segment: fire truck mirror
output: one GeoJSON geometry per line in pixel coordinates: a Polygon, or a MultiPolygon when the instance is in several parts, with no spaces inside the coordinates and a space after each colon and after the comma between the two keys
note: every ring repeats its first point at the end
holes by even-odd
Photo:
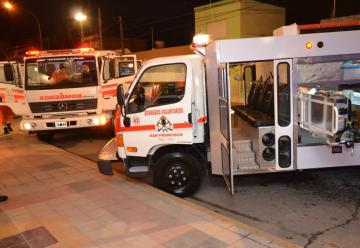
{"type": "Polygon", "coordinates": [[[126,116],[123,118],[123,123],[125,127],[130,127],[131,123],[130,118],[126,116]]]}
{"type": "Polygon", "coordinates": [[[11,64],[4,64],[4,72],[5,80],[8,82],[10,82],[14,81],[14,72],[11,64]]]}
{"type": "Polygon", "coordinates": [[[125,96],[123,87],[121,84],[117,86],[117,99],[118,103],[120,106],[124,106],[125,104],[125,96]]]}

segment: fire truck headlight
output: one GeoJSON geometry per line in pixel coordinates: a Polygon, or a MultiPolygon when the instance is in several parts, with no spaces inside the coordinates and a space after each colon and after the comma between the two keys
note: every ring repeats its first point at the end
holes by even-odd
{"type": "Polygon", "coordinates": [[[101,125],[105,125],[107,123],[108,119],[106,115],[104,113],[103,115],[92,118],[87,120],[87,123],[90,125],[96,125],[94,126],[101,125]]]}
{"type": "Polygon", "coordinates": [[[30,130],[32,127],[33,126],[29,123],[25,123],[24,122],[23,127],[25,130],[30,130]]]}
{"type": "Polygon", "coordinates": [[[100,119],[100,123],[101,125],[105,125],[107,123],[107,119],[106,115],[101,115],[100,119]]]}
{"type": "Polygon", "coordinates": [[[100,123],[100,118],[98,117],[96,117],[92,119],[92,123],[95,125],[99,125],[100,123]]]}

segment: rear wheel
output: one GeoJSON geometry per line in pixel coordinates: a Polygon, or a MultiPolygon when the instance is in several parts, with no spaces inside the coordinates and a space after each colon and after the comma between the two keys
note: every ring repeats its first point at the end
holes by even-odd
{"type": "Polygon", "coordinates": [[[180,197],[185,197],[190,195],[196,192],[199,187],[201,183],[202,175],[201,164],[192,154],[188,153],[175,152],[164,155],[157,160],[155,164],[154,181],[155,186],[167,192],[180,197]]]}
{"type": "Polygon", "coordinates": [[[54,134],[55,133],[36,133],[37,137],[40,141],[43,141],[47,143],[51,143],[53,142],[54,134]]]}

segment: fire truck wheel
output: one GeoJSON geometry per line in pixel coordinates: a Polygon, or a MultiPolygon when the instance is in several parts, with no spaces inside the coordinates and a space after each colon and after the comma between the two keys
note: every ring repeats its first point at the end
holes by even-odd
{"type": "Polygon", "coordinates": [[[154,178],[154,182],[155,186],[167,192],[180,197],[184,197],[189,196],[195,192],[201,184],[202,174],[200,163],[192,154],[188,153],[175,152],[164,155],[157,160],[155,164],[154,178]]]}
{"type": "Polygon", "coordinates": [[[35,133],[37,134],[37,138],[41,141],[43,141],[47,143],[52,143],[53,141],[54,134],[52,133],[35,133]]]}

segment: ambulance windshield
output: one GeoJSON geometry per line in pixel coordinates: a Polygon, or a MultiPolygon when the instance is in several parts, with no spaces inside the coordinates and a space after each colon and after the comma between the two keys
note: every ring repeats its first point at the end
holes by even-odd
{"type": "Polygon", "coordinates": [[[97,86],[98,84],[97,72],[95,58],[92,56],[75,56],[71,57],[64,57],[44,58],[30,59],[26,61],[25,81],[26,89],[30,90],[49,89],[75,88],[82,87],[97,86]]]}

